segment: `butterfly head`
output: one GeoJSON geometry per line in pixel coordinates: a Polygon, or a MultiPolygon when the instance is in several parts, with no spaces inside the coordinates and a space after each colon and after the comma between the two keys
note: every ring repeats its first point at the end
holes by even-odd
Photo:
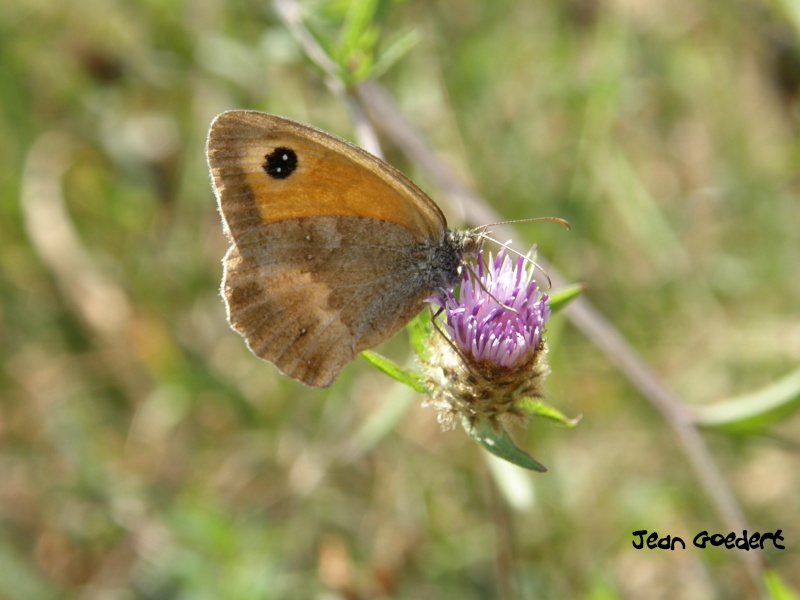
{"type": "Polygon", "coordinates": [[[436,282],[434,288],[442,287],[446,288],[451,287],[459,281],[469,258],[476,257],[482,248],[484,240],[483,235],[476,230],[447,230],[444,244],[440,248],[438,259],[432,261],[434,265],[438,264],[440,268],[434,268],[434,272],[442,275],[441,280],[436,282]]]}

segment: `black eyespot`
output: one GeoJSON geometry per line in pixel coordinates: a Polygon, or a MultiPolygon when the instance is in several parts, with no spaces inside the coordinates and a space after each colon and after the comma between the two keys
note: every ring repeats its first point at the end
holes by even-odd
{"type": "Polygon", "coordinates": [[[272,153],[265,155],[265,162],[262,167],[270,177],[277,179],[284,179],[290,176],[296,170],[298,163],[297,155],[292,149],[284,147],[280,147],[275,149],[272,153]]]}

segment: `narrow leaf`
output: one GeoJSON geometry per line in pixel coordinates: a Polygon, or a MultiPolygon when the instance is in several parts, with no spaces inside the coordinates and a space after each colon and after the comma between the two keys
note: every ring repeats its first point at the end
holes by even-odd
{"type": "Polygon", "coordinates": [[[402,367],[383,356],[371,351],[364,351],[360,354],[365,360],[386,374],[398,381],[410,387],[421,394],[427,394],[428,392],[423,379],[420,374],[402,367]]]}
{"type": "Polygon", "coordinates": [[[412,29],[403,32],[392,40],[387,41],[386,47],[382,50],[377,58],[370,74],[371,78],[379,78],[408,53],[421,40],[421,36],[417,30],[412,29]]]}
{"type": "Polygon", "coordinates": [[[550,419],[568,427],[573,427],[580,422],[581,416],[573,418],[569,418],[552,406],[540,400],[526,397],[519,401],[517,406],[527,412],[539,416],[550,419]]]}
{"type": "Polygon", "coordinates": [[[758,391],[709,406],[695,408],[695,422],[702,427],[723,431],[740,433],[760,430],[779,421],[800,407],[800,369],[797,369],[775,383],[758,391]]]}
{"type": "MultiPolygon", "coordinates": [[[[369,34],[369,29],[373,27],[373,22],[377,8],[377,0],[355,0],[350,3],[345,17],[345,21],[340,35],[342,48],[348,53],[356,49],[366,50],[368,51],[372,49],[365,47],[365,40],[372,38],[373,36],[369,34]]],[[[366,43],[371,46],[371,41],[366,43]]]]}
{"type": "Polygon", "coordinates": [[[485,449],[492,454],[511,463],[523,468],[539,472],[546,472],[546,468],[527,453],[516,446],[507,432],[503,429],[498,432],[486,421],[478,421],[472,426],[465,417],[462,421],[462,426],[469,435],[485,449]]]}
{"type": "Polygon", "coordinates": [[[584,291],[584,286],[580,284],[573,284],[555,291],[551,294],[549,294],[549,300],[548,304],[553,314],[563,309],[570,302],[579,296],[584,291]]]}
{"type": "Polygon", "coordinates": [[[800,600],[800,595],[795,591],[772,569],[767,569],[764,574],[763,578],[764,586],[768,593],[769,600],[800,600]]]}
{"type": "Polygon", "coordinates": [[[421,360],[425,361],[430,356],[430,336],[433,330],[433,326],[430,311],[426,310],[421,312],[408,324],[407,329],[412,347],[415,353],[421,360]]]}

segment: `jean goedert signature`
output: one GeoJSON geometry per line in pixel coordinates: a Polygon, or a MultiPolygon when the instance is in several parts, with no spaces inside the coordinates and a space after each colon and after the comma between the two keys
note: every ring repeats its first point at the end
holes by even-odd
{"type": "MultiPolygon", "coordinates": [[[[751,550],[763,550],[766,542],[771,542],[774,548],[782,550],[786,547],[780,543],[785,541],[782,535],[782,529],[772,532],[754,532],[749,537],[745,529],[740,534],[736,532],[731,532],[725,535],[718,533],[710,534],[706,531],[701,531],[694,537],[692,542],[695,547],[702,549],[710,547],[724,547],[728,549],[751,550]]],[[[643,529],[632,532],[633,537],[632,544],[635,549],[656,549],[675,550],[677,545],[682,545],[682,549],[686,549],[686,544],[680,536],[660,536],[655,530],[648,535],[648,531],[643,529]]]]}

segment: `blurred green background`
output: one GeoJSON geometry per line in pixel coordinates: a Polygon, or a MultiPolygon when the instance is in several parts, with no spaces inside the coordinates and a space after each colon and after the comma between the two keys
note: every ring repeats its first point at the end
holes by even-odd
{"type": "MultiPolygon", "coordinates": [[[[224,241],[205,162],[204,139],[212,116],[229,108],[252,108],[283,114],[354,139],[344,102],[332,95],[268,2],[230,1],[33,0],[5,4],[0,14],[0,229],[0,599],[492,598],[755,598],[738,550],[636,551],[630,532],[643,529],[684,537],[723,528],[665,423],[587,339],[560,315],[551,322],[548,401],[583,421],[571,430],[539,422],[514,431],[517,442],[551,469],[545,476],[496,465],[462,431],[440,432],[433,410],[359,359],[325,391],[304,388],[250,355],[238,335],[228,329],[218,291],[224,241]]],[[[435,151],[509,219],[556,214],[572,222],[571,233],[549,224],[524,225],[517,249],[533,244],[571,280],[587,283],[587,295],[687,404],[709,404],[768,385],[800,362],[800,201],[800,103],[800,9],[790,0],[561,1],[411,0],[383,4],[378,21],[386,38],[411,30],[419,42],[380,79],[435,151]]],[[[755,437],[705,436],[754,530],[783,530],[787,550],[765,552],[780,577],[800,590],[800,468],[797,416],[755,437]]],[[[304,16],[322,40],[335,40],[347,2],[308,2],[304,16]]],[[[437,198],[426,176],[387,145],[387,157],[437,198]]],[[[409,357],[403,335],[383,350],[401,362],[409,357]]],[[[441,202],[451,224],[461,225],[459,207],[441,202]]]]}

